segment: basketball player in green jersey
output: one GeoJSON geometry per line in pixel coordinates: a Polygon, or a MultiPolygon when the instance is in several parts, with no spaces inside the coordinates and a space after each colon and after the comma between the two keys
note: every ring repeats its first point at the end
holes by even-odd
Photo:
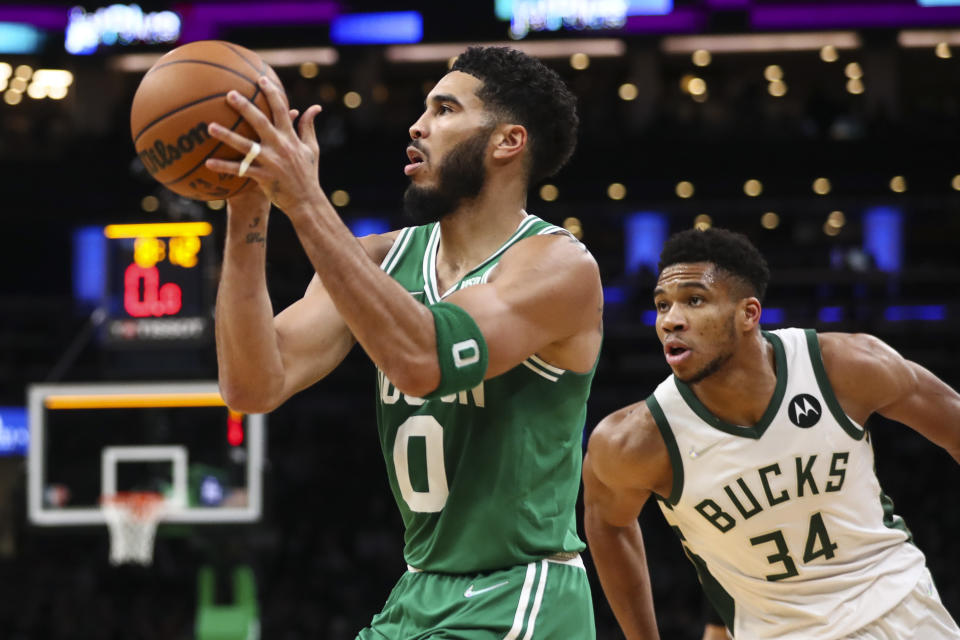
{"type": "Polygon", "coordinates": [[[960,631],[940,601],[921,552],[911,543],[909,532],[878,485],[866,420],[873,412],[907,424],[960,460],[960,396],[922,366],[906,360],[875,336],[796,329],[760,331],[761,303],[769,275],[765,260],[745,237],[721,229],[677,233],[664,246],[654,298],[657,331],[672,373],[648,398],[606,417],[591,435],[584,470],[587,539],[605,594],[628,640],[658,638],[638,514],[653,495],[698,572],[703,587],[733,637],[740,639],[817,640],[960,639],[960,631]]]}
{"type": "Polygon", "coordinates": [[[524,211],[529,185],[557,171],[571,155],[576,137],[575,99],[555,72],[520,52],[502,48],[470,48],[426,96],[425,111],[410,128],[405,206],[418,225],[380,236],[355,239],[329,203],[317,180],[318,147],[312,123],[320,107],[309,107],[295,132],[283,94],[269,82],[261,83],[273,111],[269,118],[234,93],[227,100],[257,130],[259,145],[219,126],[210,126],[211,134],[248,156],[244,163],[208,160],[210,169],[250,176],[260,187],[230,200],[225,256],[217,303],[216,325],[220,387],[229,407],[248,412],[267,412],[329,373],[357,340],[377,367],[377,412],[380,438],[390,486],[405,523],[405,556],[408,566],[382,610],[357,637],[366,640],[453,638],[468,640],[592,639],[595,635],[590,590],[579,553],[584,547],[576,532],[575,506],[580,479],[585,404],[601,344],[602,293],[596,261],[571,235],[524,211]],[[273,317],[264,276],[264,239],[270,199],[288,216],[317,274],[300,300],[273,317]]]}

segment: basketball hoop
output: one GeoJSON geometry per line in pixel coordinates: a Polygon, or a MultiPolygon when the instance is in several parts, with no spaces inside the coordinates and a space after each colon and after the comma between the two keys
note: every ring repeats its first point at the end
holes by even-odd
{"type": "Polygon", "coordinates": [[[157,492],[139,491],[130,491],[101,496],[101,509],[107,524],[110,536],[110,561],[112,565],[135,563],[147,566],[152,564],[155,535],[159,521],[166,511],[167,503],[163,494],[157,492]]]}

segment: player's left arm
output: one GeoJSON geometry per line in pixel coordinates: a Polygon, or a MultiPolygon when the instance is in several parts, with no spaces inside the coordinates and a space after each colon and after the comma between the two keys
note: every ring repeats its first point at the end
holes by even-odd
{"type": "MultiPolygon", "coordinates": [[[[259,81],[272,110],[269,117],[236,92],[228,93],[228,103],[249,122],[258,135],[262,151],[246,172],[289,218],[306,253],[341,317],[369,356],[401,392],[419,397],[445,389],[439,350],[443,347],[446,367],[465,364],[457,361],[458,346],[470,343],[473,329],[457,311],[459,306],[477,326],[488,350],[486,377],[505,371],[546,346],[555,350],[544,358],[559,367],[572,368],[565,359],[570,353],[589,352],[576,338],[582,327],[595,326],[592,358],[598,350],[602,293],[597,266],[581,245],[559,237],[529,238],[518,243],[505,253],[490,284],[472,287],[447,298],[454,307],[425,308],[404,287],[373,264],[330,203],[318,182],[319,147],[313,122],[321,107],[313,105],[304,112],[297,131],[289,119],[286,95],[266,78],[259,81]],[[444,313],[448,336],[438,336],[441,308],[444,313]]],[[[211,135],[244,154],[251,149],[252,141],[222,127],[210,126],[211,135]]],[[[239,162],[211,159],[206,162],[210,169],[239,175],[239,162]]],[[[462,358],[468,366],[473,362],[472,355],[462,358]]],[[[574,358],[577,364],[588,357],[574,358]]]]}
{"type": "Polygon", "coordinates": [[[845,411],[862,424],[870,414],[875,412],[909,426],[928,439],[946,450],[960,464],[960,394],[920,364],[906,359],[879,338],[866,334],[824,333],[819,336],[825,366],[832,385],[845,411]]]}
{"type": "Polygon", "coordinates": [[[599,270],[594,259],[581,243],[566,235],[542,235],[523,239],[506,252],[487,283],[466,288],[450,295],[444,300],[460,307],[472,317],[486,341],[489,357],[486,378],[494,377],[518,365],[530,355],[537,353],[556,366],[585,373],[593,366],[600,344],[602,309],[603,304],[599,270]]]}

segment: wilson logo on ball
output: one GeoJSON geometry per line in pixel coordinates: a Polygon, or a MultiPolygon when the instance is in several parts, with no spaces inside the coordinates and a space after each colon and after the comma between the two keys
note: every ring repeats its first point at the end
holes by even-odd
{"type": "Polygon", "coordinates": [[[171,144],[159,139],[154,142],[152,146],[146,148],[138,153],[141,161],[151,175],[173,164],[186,154],[210,139],[207,122],[202,122],[177,137],[175,144],[171,144]]]}

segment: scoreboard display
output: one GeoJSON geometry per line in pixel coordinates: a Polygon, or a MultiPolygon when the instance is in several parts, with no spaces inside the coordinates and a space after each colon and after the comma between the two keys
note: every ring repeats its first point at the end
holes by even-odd
{"type": "Polygon", "coordinates": [[[116,345],[150,342],[162,343],[209,340],[211,333],[211,321],[214,296],[214,260],[212,242],[212,225],[206,221],[179,223],[129,224],[108,225],[102,229],[106,240],[106,317],[103,336],[106,343],[116,345]]]}

